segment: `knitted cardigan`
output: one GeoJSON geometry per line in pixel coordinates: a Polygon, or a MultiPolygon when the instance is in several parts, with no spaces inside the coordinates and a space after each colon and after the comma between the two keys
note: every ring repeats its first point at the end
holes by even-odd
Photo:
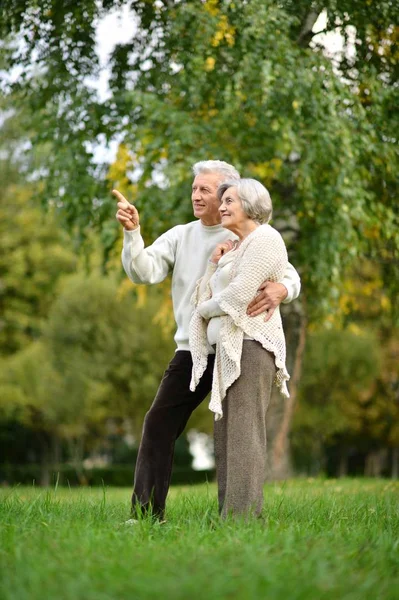
{"type": "MultiPolygon", "coordinates": [[[[210,410],[215,413],[215,421],[223,417],[222,403],[228,389],[240,375],[242,347],[244,334],[257,341],[267,350],[274,354],[277,368],[275,382],[283,396],[289,397],[286,382],[290,378],[285,366],[286,354],[285,340],[279,307],[276,308],[271,318],[265,322],[263,314],[253,317],[247,316],[246,311],[249,303],[255,296],[261,284],[266,280],[276,282],[281,281],[288,263],[287,251],[281,235],[269,225],[261,225],[244,239],[238,249],[234,251],[236,256],[230,271],[229,283],[226,288],[213,297],[226,314],[220,317],[221,321],[219,339],[217,344],[211,398],[209,405],[210,410]]],[[[190,386],[191,391],[195,390],[206,368],[209,349],[207,338],[207,320],[203,319],[197,308],[202,302],[209,299],[212,295],[209,283],[204,287],[199,280],[191,300],[194,309],[190,323],[189,340],[193,363],[192,376],[190,386]]]]}

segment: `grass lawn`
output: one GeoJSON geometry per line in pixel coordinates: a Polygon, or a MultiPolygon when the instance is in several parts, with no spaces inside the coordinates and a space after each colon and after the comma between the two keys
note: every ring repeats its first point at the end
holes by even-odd
{"type": "Polygon", "coordinates": [[[130,489],[60,489],[10,488],[0,490],[0,600],[68,599],[73,600],[149,599],[241,599],[302,600],[307,599],[372,600],[399,599],[399,483],[382,480],[308,480],[266,484],[264,519],[246,522],[220,522],[217,515],[215,485],[171,489],[167,524],[161,525],[144,520],[132,528],[123,524],[129,513],[130,489]]]}

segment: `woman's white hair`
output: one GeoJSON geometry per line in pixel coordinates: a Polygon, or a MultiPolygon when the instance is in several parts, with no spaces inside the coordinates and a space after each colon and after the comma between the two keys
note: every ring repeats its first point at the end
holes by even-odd
{"type": "Polygon", "coordinates": [[[236,189],[237,193],[242,205],[244,211],[248,217],[257,223],[261,224],[268,223],[272,215],[272,202],[268,190],[258,181],[254,179],[241,179],[237,181],[233,179],[220,184],[217,191],[217,198],[221,201],[222,197],[227,190],[232,187],[236,189]]]}
{"type": "Polygon", "coordinates": [[[231,165],[223,161],[217,160],[207,160],[198,162],[193,165],[193,172],[195,176],[202,174],[212,173],[216,172],[224,175],[226,179],[233,180],[238,180],[240,177],[239,172],[231,165]]]}

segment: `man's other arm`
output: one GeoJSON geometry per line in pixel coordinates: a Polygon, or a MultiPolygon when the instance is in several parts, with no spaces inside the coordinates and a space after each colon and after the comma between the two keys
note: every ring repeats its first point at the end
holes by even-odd
{"type": "Polygon", "coordinates": [[[291,263],[288,263],[283,279],[280,283],[284,285],[287,290],[287,295],[283,302],[285,304],[289,303],[294,300],[299,296],[301,288],[301,283],[299,274],[291,263]]]}

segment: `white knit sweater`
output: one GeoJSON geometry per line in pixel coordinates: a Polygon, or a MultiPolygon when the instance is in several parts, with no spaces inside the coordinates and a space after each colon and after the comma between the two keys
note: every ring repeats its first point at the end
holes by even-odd
{"type": "MultiPolygon", "coordinates": [[[[196,283],[202,276],[206,269],[207,262],[217,244],[229,239],[236,239],[235,235],[220,225],[210,226],[204,226],[201,221],[197,220],[184,225],[179,225],[169,230],[159,237],[152,245],[145,247],[143,239],[139,228],[133,231],[124,231],[124,244],[122,254],[122,263],[129,278],[135,283],[154,284],[163,281],[172,271],[172,291],[173,309],[177,327],[175,339],[178,350],[189,350],[189,326],[192,310],[190,299],[195,289],[196,283]]],[[[289,264],[280,281],[287,289],[288,294],[283,303],[287,303],[298,297],[300,290],[300,278],[293,265],[289,264]]]]}
{"type": "MultiPolygon", "coordinates": [[[[240,375],[241,357],[243,340],[245,335],[257,341],[267,350],[274,354],[277,369],[275,383],[285,397],[289,396],[286,384],[289,377],[285,364],[286,356],[285,340],[279,308],[276,308],[271,318],[265,322],[263,314],[256,317],[248,317],[245,310],[263,281],[281,281],[288,264],[287,252],[281,235],[269,225],[262,225],[244,239],[239,248],[233,252],[236,256],[230,272],[229,283],[214,299],[225,315],[220,317],[219,339],[217,345],[211,398],[209,407],[215,414],[216,421],[223,416],[222,403],[228,389],[240,375]]],[[[211,297],[211,288],[209,284],[211,273],[208,268],[206,277],[208,281],[199,280],[192,298],[194,310],[190,324],[189,336],[190,348],[193,360],[192,378],[190,388],[193,392],[206,368],[209,351],[207,336],[207,320],[202,317],[198,307],[211,297]]]]}
{"type": "MultiPolygon", "coordinates": [[[[209,345],[213,346],[218,343],[221,323],[221,317],[226,314],[215,299],[229,284],[231,269],[234,263],[237,253],[233,250],[221,256],[217,265],[209,262],[206,272],[202,279],[198,292],[201,297],[206,291],[208,285],[211,291],[212,297],[202,302],[197,307],[200,314],[207,322],[207,337],[209,345]]],[[[244,333],[244,339],[253,339],[248,336],[244,333]]]]}

